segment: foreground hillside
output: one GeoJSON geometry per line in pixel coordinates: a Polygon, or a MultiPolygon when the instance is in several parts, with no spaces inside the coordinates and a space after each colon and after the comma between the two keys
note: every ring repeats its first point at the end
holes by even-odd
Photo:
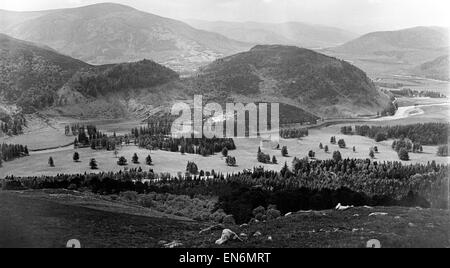
{"type": "MultiPolygon", "coordinates": [[[[183,247],[191,247],[210,248],[215,246],[215,241],[221,237],[222,228],[217,228],[199,235],[199,231],[211,225],[190,221],[182,221],[155,215],[151,217],[125,214],[121,211],[107,211],[99,204],[92,201],[89,208],[61,203],[54,193],[45,195],[39,192],[10,192],[0,191],[0,247],[64,247],[69,239],[79,239],[84,247],[162,247],[165,242],[180,241],[183,247]]],[[[450,247],[450,216],[448,211],[399,208],[378,208],[355,208],[345,211],[299,212],[287,217],[262,223],[251,224],[250,226],[224,226],[239,234],[246,234],[249,238],[228,243],[224,247],[240,247],[247,248],[270,247],[365,247],[368,240],[378,239],[384,247],[450,247]],[[382,216],[368,216],[377,212],[388,213],[382,216]]],[[[71,198],[77,200],[78,193],[73,193],[71,198]]]]}
{"type": "Polygon", "coordinates": [[[18,12],[0,11],[1,16],[6,18],[6,23],[0,26],[0,31],[7,34],[20,39],[44,44],[62,53],[93,64],[105,64],[137,61],[147,58],[169,66],[179,71],[191,70],[203,63],[208,62],[220,57],[248,49],[250,45],[229,39],[221,35],[195,29],[182,22],[143,12],[127,6],[109,3],[105,3],[77,8],[53,10],[40,12],[18,12]]]}

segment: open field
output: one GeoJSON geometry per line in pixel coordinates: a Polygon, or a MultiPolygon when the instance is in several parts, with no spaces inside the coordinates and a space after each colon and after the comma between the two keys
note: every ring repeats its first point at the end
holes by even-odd
{"type": "MultiPolygon", "coordinates": [[[[217,247],[214,242],[221,236],[222,229],[199,235],[199,231],[208,226],[208,223],[202,223],[157,217],[139,216],[82,207],[78,205],[63,203],[40,192],[0,192],[0,247],[45,247],[64,248],[69,239],[78,239],[83,247],[118,248],[124,247],[153,248],[162,247],[160,241],[170,242],[176,240],[182,243],[183,247],[206,248],[217,247]]],[[[231,240],[225,247],[250,248],[279,247],[304,248],[313,247],[326,248],[331,247],[364,248],[370,239],[378,239],[383,247],[450,247],[450,216],[448,211],[407,208],[378,208],[356,208],[345,211],[297,212],[290,216],[264,223],[251,224],[247,227],[226,226],[237,233],[246,233],[249,238],[241,242],[231,240]],[[368,216],[375,212],[388,213],[384,216],[368,216]],[[252,236],[259,231],[262,236],[252,236]],[[271,236],[272,240],[267,239],[271,236]]]]}
{"type": "MultiPolygon", "coordinates": [[[[333,126],[323,129],[310,131],[310,136],[306,137],[301,140],[281,140],[280,145],[288,147],[290,157],[281,157],[281,151],[269,148],[263,148],[262,151],[278,158],[278,165],[264,165],[257,162],[256,156],[260,143],[259,139],[236,139],[237,150],[230,151],[230,155],[237,157],[237,167],[229,167],[225,164],[225,160],[220,154],[208,157],[203,157],[199,155],[184,155],[163,151],[151,151],[139,148],[133,145],[125,146],[119,151],[119,155],[127,158],[129,164],[126,168],[136,168],[141,167],[145,170],[152,169],[158,173],[169,173],[176,175],[179,171],[184,174],[188,161],[196,162],[200,170],[208,171],[213,169],[217,172],[228,173],[234,173],[260,166],[268,170],[280,171],[286,161],[290,167],[294,157],[301,158],[306,157],[311,149],[315,151],[317,159],[325,160],[331,158],[334,151],[339,150],[344,158],[356,158],[365,159],[369,158],[369,151],[371,147],[378,146],[380,153],[376,155],[378,161],[399,161],[397,154],[391,147],[392,141],[377,143],[370,138],[358,136],[347,136],[339,134],[340,126],[333,126]],[[341,149],[329,142],[331,136],[335,136],[339,139],[344,137],[348,148],[341,149]],[[138,154],[142,163],[137,165],[130,162],[134,153],[138,154]],[[152,157],[154,165],[150,167],[145,164],[145,158],[149,153],[152,157]],[[329,146],[330,154],[319,149],[319,143],[329,146]],[[356,145],[356,154],[351,150],[356,145]]],[[[107,172],[112,171],[116,172],[125,169],[117,165],[117,161],[112,152],[102,151],[97,151],[87,148],[75,150],[71,147],[41,152],[34,152],[28,157],[19,159],[9,162],[5,162],[0,170],[3,177],[9,175],[21,176],[54,175],[63,173],[68,174],[76,174],[88,172],[107,172]],[[96,158],[100,169],[94,171],[90,170],[89,164],[90,158],[96,158]],[[79,163],[73,163],[72,156],[75,151],[79,152],[81,158],[79,163]],[[48,158],[52,156],[56,164],[53,168],[48,166],[48,158]]],[[[426,163],[433,160],[439,163],[449,163],[450,158],[436,156],[437,146],[424,146],[424,153],[418,154],[410,154],[411,161],[403,163],[426,163]]]]}

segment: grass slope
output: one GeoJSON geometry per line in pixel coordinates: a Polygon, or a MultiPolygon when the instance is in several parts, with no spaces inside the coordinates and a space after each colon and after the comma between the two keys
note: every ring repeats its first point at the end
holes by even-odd
{"type": "MultiPolygon", "coordinates": [[[[130,215],[85,208],[73,205],[60,204],[56,199],[51,201],[44,199],[38,195],[0,191],[0,247],[48,247],[63,248],[69,239],[79,239],[84,247],[116,248],[121,247],[156,248],[161,247],[160,240],[168,241],[179,240],[184,247],[207,248],[216,247],[214,243],[221,235],[221,230],[199,235],[199,231],[206,227],[206,223],[187,222],[169,219],[130,215]]],[[[223,247],[241,248],[294,247],[304,248],[315,247],[321,248],[338,247],[358,248],[365,247],[368,240],[378,239],[384,247],[450,247],[450,215],[448,211],[399,208],[379,208],[356,208],[345,211],[298,212],[290,216],[264,223],[253,224],[247,227],[228,226],[235,232],[248,234],[249,239],[242,242],[233,241],[223,247]],[[385,212],[387,216],[368,216],[375,212],[385,212]],[[252,236],[259,231],[262,236],[252,236]],[[272,236],[272,242],[267,238],[272,236]]]]}

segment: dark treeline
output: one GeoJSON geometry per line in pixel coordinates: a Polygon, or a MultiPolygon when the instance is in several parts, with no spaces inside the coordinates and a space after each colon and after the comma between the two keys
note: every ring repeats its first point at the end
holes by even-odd
{"type": "Polygon", "coordinates": [[[403,125],[393,126],[369,126],[365,125],[361,126],[356,126],[354,132],[351,131],[353,127],[343,127],[340,131],[344,134],[355,134],[372,138],[379,142],[391,139],[402,139],[406,138],[411,140],[414,143],[418,143],[422,145],[439,145],[448,143],[450,124],[442,123],[426,123],[424,124],[403,125]]]}
{"type": "Polygon", "coordinates": [[[29,155],[29,152],[27,146],[20,145],[2,144],[0,146],[0,160],[5,161],[10,161],[17,158],[22,157],[29,155]]]}
{"type": "Polygon", "coordinates": [[[87,188],[95,193],[104,194],[116,194],[126,191],[135,191],[142,194],[152,192],[191,196],[206,195],[219,197],[217,209],[223,208],[226,213],[234,215],[239,222],[247,221],[256,207],[272,204],[284,213],[312,209],[332,209],[337,203],[359,206],[365,205],[378,206],[419,206],[445,209],[448,205],[448,187],[449,165],[438,165],[434,162],[427,164],[403,165],[399,162],[385,162],[381,163],[368,160],[355,160],[347,159],[339,161],[313,161],[294,159],[292,170],[285,166],[280,172],[266,171],[261,168],[237,174],[224,176],[215,172],[200,172],[200,174],[210,174],[208,178],[198,176],[174,177],[167,175],[158,175],[151,172],[129,172],[71,175],[60,175],[53,177],[8,178],[2,187],[7,189],[9,185],[35,189],[50,188],[87,188]]]}

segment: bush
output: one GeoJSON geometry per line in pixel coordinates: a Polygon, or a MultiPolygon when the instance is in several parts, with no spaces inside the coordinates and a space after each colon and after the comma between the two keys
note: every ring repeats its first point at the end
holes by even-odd
{"type": "Polygon", "coordinates": [[[255,216],[259,214],[265,214],[266,212],[265,208],[261,206],[258,207],[253,210],[253,215],[255,216]]]}
{"type": "Polygon", "coordinates": [[[128,201],[137,201],[138,199],[138,193],[133,191],[128,191],[126,192],[122,192],[120,195],[122,198],[128,201]]]}
{"type": "Polygon", "coordinates": [[[335,162],[339,162],[342,161],[342,156],[340,152],[339,151],[335,151],[333,154],[333,159],[335,162]]]}
{"type": "Polygon", "coordinates": [[[75,184],[70,184],[67,189],[67,190],[74,191],[78,189],[78,186],[75,184]]]}
{"type": "Polygon", "coordinates": [[[223,220],[223,224],[228,225],[236,225],[236,222],[233,215],[228,215],[224,217],[223,220]]]}
{"type": "Polygon", "coordinates": [[[270,220],[277,219],[281,217],[281,212],[279,210],[273,209],[269,209],[267,212],[267,219],[270,220]]]}
{"type": "Polygon", "coordinates": [[[139,198],[139,205],[140,205],[146,208],[153,208],[154,206],[154,204],[152,196],[148,195],[141,195],[139,198]]]}

